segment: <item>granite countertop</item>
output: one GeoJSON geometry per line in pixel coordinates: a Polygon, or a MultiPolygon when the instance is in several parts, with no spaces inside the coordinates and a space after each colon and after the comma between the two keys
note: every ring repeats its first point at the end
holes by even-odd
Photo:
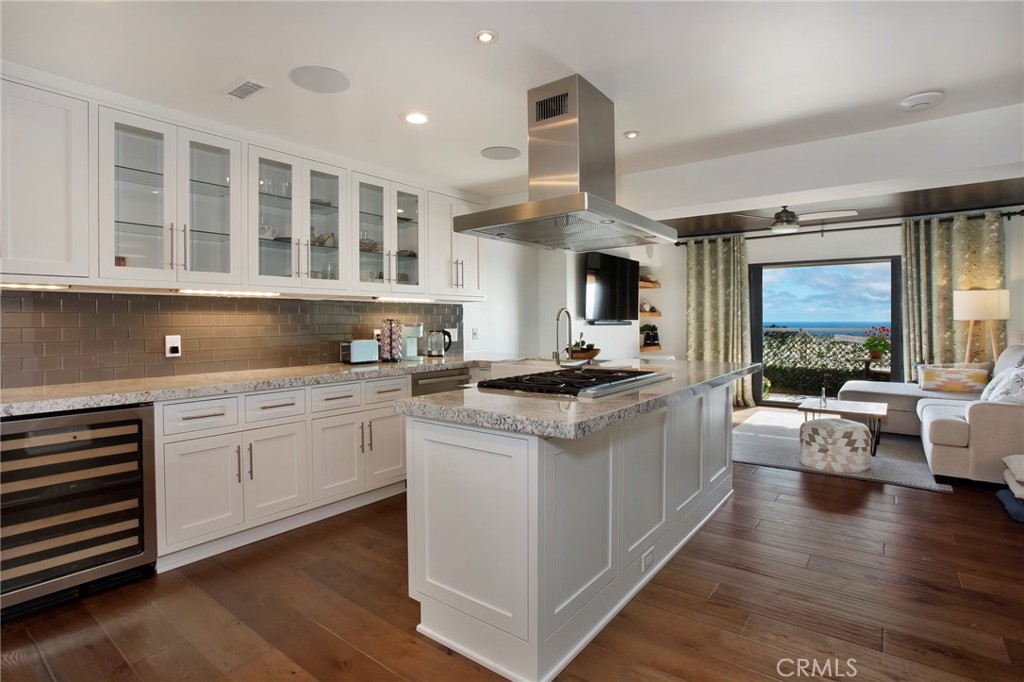
{"type": "Polygon", "coordinates": [[[196,398],[407,375],[416,373],[473,367],[489,367],[491,363],[483,360],[464,360],[461,356],[449,355],[443,358],[420,357],[396,363],[376,363],[364,365],[330,364],[140,379],[71,384],[3,390],[0,394],[0,417],[9,417],[153,402],[196,398]]]}
{"type": "Polygon", "coordinates": [[[462,390],[397,400],[395,404],[398,412],[411,416],[503,431],[566,439],[580,438],[615,424],[687,399],[755,372],[761,365],[736,363],[660,361],[643,363],[642,368],[672,373],[674,378],[634,390],[593,399],[522,393],[491,389],[482,389],[472,386],[462,390]]]}

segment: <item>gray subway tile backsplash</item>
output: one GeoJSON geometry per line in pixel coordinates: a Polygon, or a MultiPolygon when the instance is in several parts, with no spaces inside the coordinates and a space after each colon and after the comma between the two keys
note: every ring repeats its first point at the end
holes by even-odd
{"type": "Polygon", "coordinates": [[[0,330],[0,387],[7,388],[321,364],[339,361],[339,342],[371,336],[385,318],[395,318],[405,323],[423,322],[425,329],[460,328],[460,341],[453,343],[452,352],[462,352],[462,306],[458,304],[400,304],[352,301],[259,300],[174,296],[4,291],[0,296],[3,326],[0,330]],[[184,355],[178,359],[163,357],[163,336],[180,333],[184,355]]]}

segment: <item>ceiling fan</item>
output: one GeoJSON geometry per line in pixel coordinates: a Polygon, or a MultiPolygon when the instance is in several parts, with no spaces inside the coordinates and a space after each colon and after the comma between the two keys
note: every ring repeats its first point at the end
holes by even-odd
{"type": "MultiPolygon", "coordinates": [[[[859,215],[856,210],[838,210],[808,213],[799,215],[789,209],[784,205],[780,211],[775,213],[769,228],[774,234],[786,234],[798,232],[800,225],[800,221],[823,220],[833,218],[850,217],[859,215]]],[[[762,220],[770,220],[766,217],[746,214],[732,214],[739,216],[762,220]]]]}

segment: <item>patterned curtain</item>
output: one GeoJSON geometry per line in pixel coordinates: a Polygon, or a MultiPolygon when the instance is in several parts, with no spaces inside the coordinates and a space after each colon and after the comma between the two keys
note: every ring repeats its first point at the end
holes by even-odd
{"type": "MultiPolygon", "coordinates": [[[[906,219],[902,225],[902,292],[904,363],[904,377],[914,378],[919,363],[949,363],[962,361],[966,350],[968,322],[954,322],[952,300],[954,290],[1005,288],[1004,245],[1003,219],[999,212],[989,212],[980,218],[971,219],[961,215],[950,221],[935,219],[915,221],[906,219]]],[[[985,335],[980,332],[976,324],[970,357],[983,356],[985,335]]],[[[995,321],[995,331],[998,345],[1006,347],[1006,321],[995,321]]]]}
{"type": "MultiPolygon", "coordinates": [[[[686,245],[687,269],[687,358],[694,361],[751,362],[751,354],[747,254],[745,240],[740,236],[729,238],[694,241],[686,245]]],[[[740,407],[754,406],[751,376],[736,382],[734,405],[740,407]]]]}

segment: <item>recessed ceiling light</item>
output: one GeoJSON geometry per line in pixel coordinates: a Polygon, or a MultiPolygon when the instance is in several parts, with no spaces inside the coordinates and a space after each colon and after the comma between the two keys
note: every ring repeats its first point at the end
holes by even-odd
{"type": "Polygon", "coordinates": [[[627,131],[623,134],[625,138],[630,140],[638,138],[640,133],[634,130],[632,131],[627,131]]]}
{"type": "Polygon", "coordinates": [[[936,90],[918,93],[906,97],[897,102],[898,107],[906,111],[916,111],[926,109],[945,101],[945,92],[936,90]]]}
{"type": "Polygon", "coordinates": [[[475,35],[475,41],[480,44],[485,45],[493,44],[498,38],[497,33],[492,30],[486,29],[478,31],[475,35]]]}
{"type": "Polygon", "coordinates": [[[290,79],[298,86],[311,91],[321,93],[335,93],[343,91],[350,87],[350,81],[345,74],[332,68],[314,65],[296,67],[289,74],[290,79]]]}
{"type": "Polygon", "coordinates": [[[513,147],[503,146],[494,146],[483,149],[480,153],[484,157],[493,160],[509,160],[517,158],[521,155],[521,151],[513,147]]]}
{"type": "Polygon", "coordinates": [[[422,125],[428,122],[429,118],[425,113],[418,111],[411,111],[402,114],[401,117],[402,120],[413,125],[422,125]]]}

